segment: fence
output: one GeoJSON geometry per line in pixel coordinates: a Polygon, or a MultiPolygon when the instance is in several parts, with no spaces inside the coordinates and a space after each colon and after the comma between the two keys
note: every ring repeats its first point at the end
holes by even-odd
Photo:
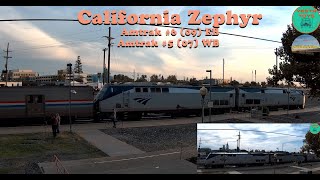
{"type": "Polygon", "coordinates": [[[65,167],[64,167],[59,159],[55,154],[54,157],[54,163],[57,169],[57,173],[60,174],[69,174],[69,173],[65,167]]]}

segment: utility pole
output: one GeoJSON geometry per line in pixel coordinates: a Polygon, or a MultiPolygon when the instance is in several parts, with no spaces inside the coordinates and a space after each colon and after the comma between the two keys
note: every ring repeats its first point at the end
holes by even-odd
{"type": "Polygon", "coordinates": [[[238,137],[238,143],[239,153],[241,151],[240,148],[240,132],[239,130],[239,135],[237,135],[238,137]]]}
{"type": "Polygon", "coordinates": [[[107,76],[108,74],[107,78],[108,76],[107,81],[108,85],[110,82],[110,54],[111,40],[115,38],[112,38],[111,35],[111,26],[109,26],[109,36],[102,36],[105,37],[108,39],[108,73],[107,76]]]}
{"type": "Polygon", "coordinates": [[[278,70],[278,52],[276,47],[275,51],[276,59],[276,74],[278,70]]]}
{"type": "Polygon", "coordinates": [[[9,51],[9,42],[7,45],[7,50],[3,52],[6,52],[6,56],[3,57],[6,59],[5,67],[6,71],[5,69],[6,75],[6,85],[7,87],[8,77],[8,59],[13,57],[9,57],[9,54],[8,53],[13,51],[9,51]]]}
{"type": "Polygon", "coordinates": [[[223,85],[224,83],[224,57],[223,59],[223,85]]]}
{"type": "Polygon", "coordinates": [[[105,64],[105,52],[107,49],[108,48],[104,48],[103,51],[104,51],[104,55],[103,66],[103,77],[102,75],[103,79],[102,77],[103,81],[103,86],[105,83],[105,76],[106,78],[105,69],[106,69],[105,64]]]}
{"type": "MultiPolygon", "coordinates": [[[[212,70],[207,70],[205,71],[210,73],[210,82],[209,87],[210,85],[209,90],[210,95],[209,93],[210,97],[209,95],[210,99],[210,103],[212,103],[211,100],[212,102],[211,95],[211,90],[212,82],[211,84],[212,78],[212,70]]],[[[210,104],[209,111],[209,122],[211,122],[211,106],[210,104]]]]}
{"type": "Polygon", "coordinates": [[[135,73],[136,75],[135,70],[134,68],[133,77],[133,83],[135,80],[135,73]]]}
{"type": "Polygon", "coordinates": [[[68,69],[69,79],[69,118],[70,132],[72,132],[72,127],[71,112],[71,82],[72,68],[72,64],[70,63],[67,64],[68,69]]]}
{"type": "Polygon", "coordinates": [[[256,69],[255,71],[255,83],[256,81],[256,69]]]}
{"type": "Polygon", "coordinates": [[[252,72],[252,80],[251,83],[253,80],[253,69],[252,72]]]}

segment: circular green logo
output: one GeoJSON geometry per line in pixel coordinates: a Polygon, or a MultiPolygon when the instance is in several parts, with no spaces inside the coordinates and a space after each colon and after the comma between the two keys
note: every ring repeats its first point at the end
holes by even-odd
{"type": "Polygon", "coordinates": [[[320,22],[320,16],[318,10],[311,6],[301,6],[294,11],[292,18],[293,25],[296,30],[302,33],[311,33],[315,31],[319,26],[320,22]]]}
{"type": "Polygon", "coordinates": [[[311,125],[310,128],[310,132],[313,134],[318,134],[320,131],[320,126],[317,124],[315,123],[311,125]]]}

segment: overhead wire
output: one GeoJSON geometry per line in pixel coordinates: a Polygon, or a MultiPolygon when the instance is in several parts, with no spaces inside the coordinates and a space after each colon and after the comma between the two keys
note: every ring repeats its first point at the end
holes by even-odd
{"type": "Polygon", "coordinates": [[[197,129],[197,131],[200,130],[230,130],[245,131],[259,132],[268,133],[282,135],[288,136],[301,137],[305,138],[304,136],[300,136],[289,134],[282,133],[272,132],[265,131],[253,130],[236,129],[197,129]]]}

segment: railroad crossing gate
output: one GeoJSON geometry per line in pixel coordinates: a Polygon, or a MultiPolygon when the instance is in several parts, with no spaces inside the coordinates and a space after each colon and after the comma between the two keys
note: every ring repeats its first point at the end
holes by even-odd
{"type": "Polygon", "coordinates": [[[45,102],[44,95],[27,95],[26,98],[26,113],[27,117],[43,117],[45,114],[45,102]]]}

